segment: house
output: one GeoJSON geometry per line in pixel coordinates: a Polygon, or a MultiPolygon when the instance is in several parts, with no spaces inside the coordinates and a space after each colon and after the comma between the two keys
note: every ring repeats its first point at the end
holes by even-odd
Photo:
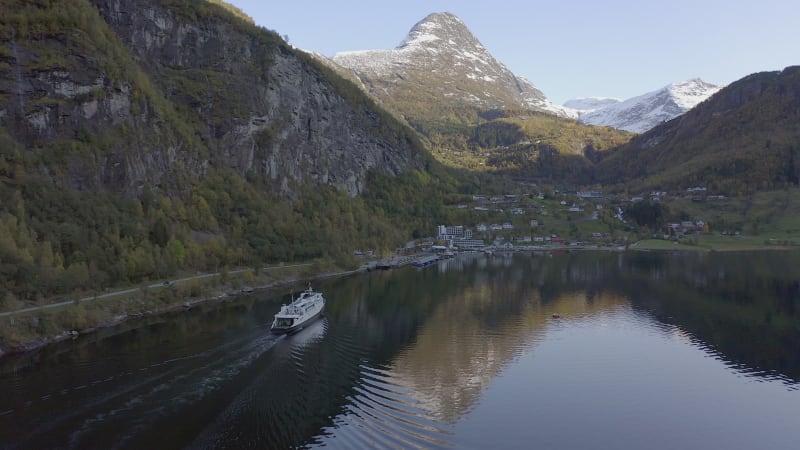
{"type": "Polygon", "coordinates": [[[603,194],[602,191],[596,190],[592,190],[588,191],[578,191],[577,194],[578,197],[586,199],[599,199],[603,198],[603,194]]]}
{"type": "Polygon", "coordinates": [[[502,225],[502,229],[506,230],[510,230],[513,229],[513,225],[509,222],[504,222],[502,225]]]}
{"type": "Polygon", "coordinates": [[[476,230],[479,232],[486,232],[488,228],[486,224],[481,223],[477,225],[476,226],[476,230]]]}
{"type": "Polygon", "coordinates": [[[480,239],[471,239],[461,238],[459,239],[453,239],[452,242],[453,246],[463,250],[475,250],[482,249],[485,245],[484,240],[480,239]]]}
{"type": "Polygon", "coordinates": [[[531,228],[535,228],[539,226],[538,220],[534,219],[532,220],[530,220],[530,226],[531,228]]]}
{"type": "Polygon", "coordinates": [[[502,225],[494,223],[496,224],[490,224],[490,229],[494,231],[502,230],[503,229],[502,225]]]}

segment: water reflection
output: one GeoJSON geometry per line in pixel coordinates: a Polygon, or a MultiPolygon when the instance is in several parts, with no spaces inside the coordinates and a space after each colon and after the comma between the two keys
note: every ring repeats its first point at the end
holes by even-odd
{"type": "Polygon", "coordinates": [[[800,256],[794,252],[760,252],[749,254],[738,253],[718,254],[631,255],[625,276],[628,283],[621,288],[631,299],[634,306],[648,310],[659,320],[666,323],[674,323],[693,336],[696,343],[740,370],[782,379],[790,383],[800,381],[800,351],[790,343],[800,338],[800,280],[800,256]],[[651,276],[644,277],[638,275],[635,269],[644,265],[651,267],[651,276]],[[658,277],[652,276],[657,271],[658,277]]]}
{"type": "Polygon", "coordinates": [[[493,380],[506,366],[514,363],[522,354],[532,352],[549,327],[562,327],[568,321],[627,303],[626,299],[613,295],[588,295],[584,292],[567,293],[544,305],[536,289],[510,290],[500,285],[492,289],[486,286],[460,293],[438,307],[426,325],[420,330],[415,344],[399,354],[392,366],[392,373],[410,390],[415,392],[419,403],[443,422],[453,423],[470,410],[493,380]]]}
{"type": "Polygon", "coordinates": [[[654,430],[669,427],[676,440],[692,448],[692,437],[704,436],[711,447],[767,435],[773,449],[800,435],[783,428],[789,417],[799,417],[800,343],[798,254],[657,253],[565,253],[549,255],[464,255],[421,270],[410,268],[327,281],[315,287],[328,298],[326,317],[296,335],[278,338],[267,333],[268,324],[283,299],[276,293],[247,298],[227,305],[209,305],[184,314],[150,319],[55,346],[45,352],[0,360],[0,447],[41,448],[181,447],[198,448],[276,448],[330,446],[338,448],[493,446],[487,436],[503,430],[505,446],[584,447],[606,442],[617,448],[645,447],[654,430]],[[556,432],[573,435],[576,425],[590,438],[559,443],[556,432]],[[741,420],[755,423],[744,438],[730,424],[745,429],[741,420]],[[782,412],[765,424],[758,421],[768,410],[782,412]],[[729,409],[714,410],[705,403],[729,403],[729,409]],[[692,420],[711,424],[700,430],[692,420]],[[755,413],[740,410],[747,403],[755,413]]]}

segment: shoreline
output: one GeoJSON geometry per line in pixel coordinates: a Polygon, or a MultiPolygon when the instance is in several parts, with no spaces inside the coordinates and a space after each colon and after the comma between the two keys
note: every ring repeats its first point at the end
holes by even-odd
{"type": "Polygon", "coordinates": [[[278,279],[267,284],[245,285],[235,289],[231,286],[216,295],[193,299],[188,299],[172,304],[140,312],[134,312],[121,314],[110,317],[93,326],[77,330],[65,330],[49,336],[24,341],[16,345],[6,346],[0,344],[0,360],[7,356],[20,355],[41,350],[46,347],[120,325],[129,321],[182,311],[187,311],[199,305],[217,303],[221,304],[231,301],[239,296],[276,288],[294,283],[346,276],[364,272],[364,268],[331,272],[322,272],[306,277],[278,279]]]}
{"type": "MultiPolygon", "coordinates": [[[[214,303],[225,303],[241,295],[275,288],[294,283],[346,276],[369,271],[365,264],[357,269],[315,273],[309,276],[293,277],[275,280],[267,284],[245,285],[235,288],[229,285],[221,292],[214,295],[194,299],[188,298],[178,302],[140,312],[123,313],[107,318],[96,324],[82,329],[65,330],[48,336],[27,340],[15,345],[6,346],[0,341],[0,360],[7,356],[23,354],[40,350],[48,346],[123,324],[128,321],[182,311],[189,310],[199,305],[214,303]]],[[[561,246],[548,248],[516,250],[510,252],[574,251],[616,251],[620,252],[633,251],[641,252],[686,251],[713,252],[758,251],[781,251],[796,250],[796,247],[761,245],[763,246],[750,246],[718,248],[682,245],[677,248],[656,248],[638,247],[638,242],[628,246],[628,248],[592,246],[561,246]]]]}

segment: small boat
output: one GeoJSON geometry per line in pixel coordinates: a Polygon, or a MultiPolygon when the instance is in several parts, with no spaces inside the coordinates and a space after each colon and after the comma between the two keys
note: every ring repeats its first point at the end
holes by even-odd
{"type": "Polygon", "coordinates": [[[312,322],[322,314],[325,304],[325,300],[322,293],[314,291],[310,285],[308,289],[302,292],[297,299],[293,299],[291,303],[287,305],[282,305],[280,311],[275,315],[270,330],[273,334],[283,334],[292,333],[300,330],[312,322]]]}

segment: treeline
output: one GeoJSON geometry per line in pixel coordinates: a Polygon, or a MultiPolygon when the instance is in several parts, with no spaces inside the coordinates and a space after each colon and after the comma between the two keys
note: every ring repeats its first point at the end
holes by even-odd
{"type": "Polygon", "coordinates": [[[170,194],[155,190],[144,193],[139,199],[104,191],[80,191],[59,188],[41,176],[29,173],[17,179],[0,172],[0,298],[6,304],[16,301],[41,302],[50,297],[80,292],[90,292],[198,271],[215,271],[230,267],[257,267],[269,263],[322,259],[346,263],[351,261],[354,249],[372,249],[384,253],[407,241],[415,231],[429,235],[444,213],[445,189],[459,189],[449,177],[433,177],[428,173],[410,172],[398,178],[376,175],[370,180],[365,198],[352,198],[331,188],[310,187],[298,188],[299,198],[291,200],[270,192],[268,187],[257,180],[248,180],[227,169],[212,169],[208,175],[192,184],[183,194],[170,194]]]}
{"type": "Polygon", "coordinates": [[[656,231],[664,225],[669,217],[670,213],[669,208],[662,203],[650,200],[644,200],[629,204],[625,209],[625,216],[631,220],[637,225],[641,227],[645,227],[652,231],[656,231]]]}

